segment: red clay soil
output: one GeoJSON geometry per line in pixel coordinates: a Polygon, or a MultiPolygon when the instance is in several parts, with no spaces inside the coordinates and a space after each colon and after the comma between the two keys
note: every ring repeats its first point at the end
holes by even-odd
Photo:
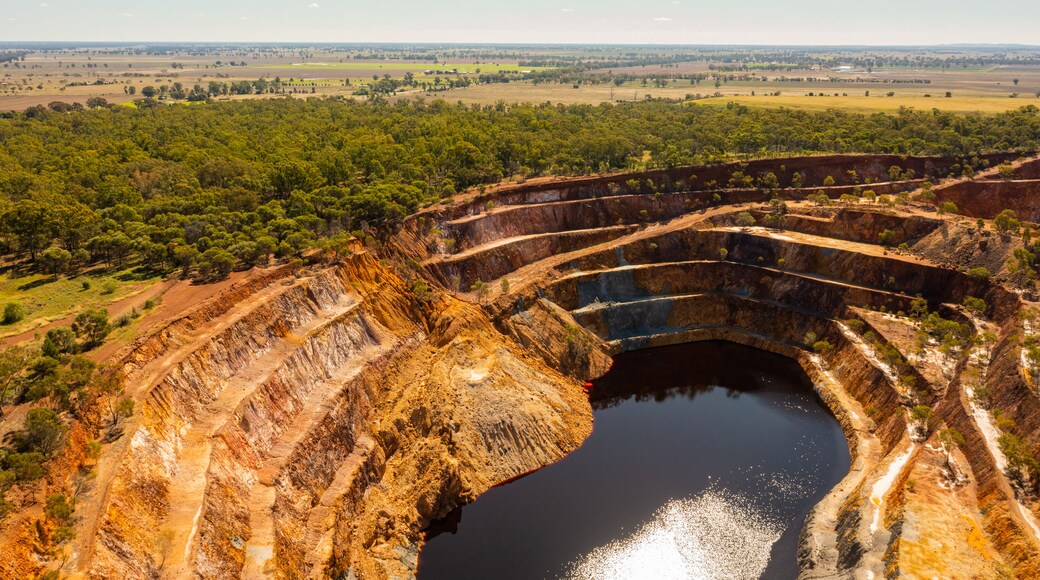
{"type": "MultiPolygon", "coordinates": [[[[219,282],[198,285],[190,280],[171,278],[156,284],[142,292],[119,300],[105,307],[113,320],[135,308],[142,312],[142,316],[135,321],[133,336],[140,336],[146,334],[152,329],[175,318],[191,307],[211,297],[240,282],[251,278],[266,270],[261,268],[254,268],[247,271],[233,273],[226,279],[219,282]],[[161,302],[155,309],[143,313],[144,303],[149,300],[161,296],[161,302]]],[[[70,315],[63,318],[25,332],[0,339],[0,348],[5,348],[18,343],[33,340],[37,335],[41,336],[53,328],[70,325],[76,316],[70,315]]],[[[91,352],[89,357],[97,361],[102,361],[128,343],[127,337],[108,341],[101,347],[91,352]]]]}

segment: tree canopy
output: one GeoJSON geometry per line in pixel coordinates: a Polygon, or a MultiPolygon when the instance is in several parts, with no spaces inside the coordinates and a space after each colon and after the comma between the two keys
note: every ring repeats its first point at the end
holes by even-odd
{"type": "Polygon", "coordinates": [[[169,106],[164,104],[8,114],[0,120],[0,224],[3,236],[0,251],[26,255],[54,273],[96,262],[119,265],[136,258],[154,269],[200,268],[215,278],[234,268],[264,262],[273,256],[291,258],[333,236],[365,228],[386,228],[423,205],[466,188],[514,175],[569,174],[711,162],[738,154],[757,155],[821,152],[969,155],[996,150],[1040,150],[1040,117],[1034,107],[999,115],[971,115],[908,111],[867,116],[837,111],[817,112],[700,106],[658,101],[595,105],[503,104],[473,107],[441,101],[359,102],[333,99],[282,99],[169,106]]]}

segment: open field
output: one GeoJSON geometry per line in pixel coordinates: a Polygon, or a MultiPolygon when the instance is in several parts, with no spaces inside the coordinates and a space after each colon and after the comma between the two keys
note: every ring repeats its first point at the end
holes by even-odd
{"type": "Polygon", "coordinates": [[[784,107],[794,109],[818,111],[832,109],[839,109],[852,112],[870,113],[883,112],[891,113],[906,108],[925,110],[937,109],[952,112],[972,112],[995,113],[1018,109],[1029,104],[1040,105],[1040,100],[1033,98],[970,97],[944,98],[912,96],[904,97],[827,96],[821,97],[795,96],[727,96],[695,101],[698,106],[724,106],[733,102],[748,106],[774,108],[784,107]]]}
{"type": "Polygon", "coordinates": [[[547,70],[547,67],[521,66],[517,63],[498,64],[494,63],[448,63],[402,62],[379,63],[369,62],[307,62],[286,64],[265,65],[257,68],[268,70],[274,69],[281,70],[330,70],[353,71],[363,74],[370,74],[374,72],[395,72],[399,75],[408,72],[428,72],[432,74],[471,74],[483,72],[487,73],[507,71],[524,71],[547,70]]]}
{"type": "Polygon", "coordinates": [[[91,308],[102,308],[135,295],[160,282],[161,278],[152,274],[141,274],[131,269],[116,269],[96,268],[75,277],[60,276],[56,278],[48,274],[13,275],[9,269],[0,276],[0,306],[16,301],[25,308],[25,317],[22,321],[0,327],[0,338],[21,334],[45,326],[51,322],[91,308]]]}
{"type": "Polygon", "coordinates": [[[593,85],[583,84],[576,87],[570,84],[548,83],[536,84],[529,82],[515,82],[507,84],[483,84],[436,93],[423,94],[427,99],[442,98],[450,102],[461,102],[469,104],[493,104],[500,101],[511,102],[547,102],[569,104],[586,103],[595,104],[603,102],[642,100],[649,94],[652,98],[684,99],[693,92],[690,86],[676,84],[666,87],[643,87],[637,84],[617,86],[604,84],[593,85]]]}

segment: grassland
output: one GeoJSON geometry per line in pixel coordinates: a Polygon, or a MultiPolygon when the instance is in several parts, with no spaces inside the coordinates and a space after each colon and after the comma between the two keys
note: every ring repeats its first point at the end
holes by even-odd
{"type": "Polygon", "coordinates": [[[0,306],[13,302],[21,303],[25,310],[25,318],[19,322],[0,326],[0,338],[11,336],[28,332],[87,309],[105,307],[141,293],[161,280],[158,276],[129,269],[112,269],[96,268],[73,278],[62,276],[56,277],[46,274],[15,275],[11,269],[0,274],[0,306]]]}

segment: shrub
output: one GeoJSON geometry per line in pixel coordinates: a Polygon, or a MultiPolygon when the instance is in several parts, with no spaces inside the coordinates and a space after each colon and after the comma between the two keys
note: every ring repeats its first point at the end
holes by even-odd
{"type": "Polygon", "coordinates": [[[416,279],[412,285],[412,293],[420,300],[425,301],[429,299],[430,295],[430,287],[421,279],[416,279]]]}
{"type": "Polygon", "coordinates": [[[812,347],[814,351],[820,354],[826,354],[833,351],[834,347],[829,341],[825,340],[821,340],[814,343],[812,347]]]}
{"type": "Polygon", "coordinates": [[[987,280],[991,278],[992,274],[987,268],[983,267],[976,267],[968,270],[967,275],[972,278],[979,280],[987,280]]]}
{"type": "Polygon", "coordinates": [[[71,502],[69,502],[65,496],[61,494],[53,494],[47,497],[46,501],[45,514],[60,524],[65,524],[70,523],[74,509],[71,502]]]}
{"type": "Polygon", "coordinates": [[[982,316],[985,312],[987,306],[985,301],[979,298],[969,296],[964,299],[963,303],[964,307],[977,316],[982,316]]]}
{"type": "Polygon", "coordinates": [[[745,211],[738,213],[735,219],[735,224],[739,227],[749,227],[753,226],[756,222],[755,218],[748,212],[745,211]]]}
{"type": "Polygon", "coordinates": [[[846,319],[843,323],[856,333],[861,333],[864,327],[864,322],[859,319],[846,319]]]}
{"type": "Polygon", "coordinates": [[[475,292],[477,296],[478,300],[482,302],[488,295],[490,291],[490,287],[486,282],[477,280],[471,287],[471,291],[475,292]]]}
{"type": "Polygon", "coordinates": [[[954,428],[949,428],[941,431],[940,434],[940,439],[947,448],[955,446],[963,446],[966,441],[962,434],[954,428]]]}
{"type": "Polygon", "coordinates": [[[878,234],[878,242],[882,245],[886,246],[890,246],[894,244],[896,240],[896,233],[892,230],[886,229],[878,234]]]}
{"type": "Polygon", "coordinates": [[[19,302],[12,302],[5,305],[3,319],[3,324],[8,325],[18,322],[24,319],[25,315],[25,309],[19,302]]]}

